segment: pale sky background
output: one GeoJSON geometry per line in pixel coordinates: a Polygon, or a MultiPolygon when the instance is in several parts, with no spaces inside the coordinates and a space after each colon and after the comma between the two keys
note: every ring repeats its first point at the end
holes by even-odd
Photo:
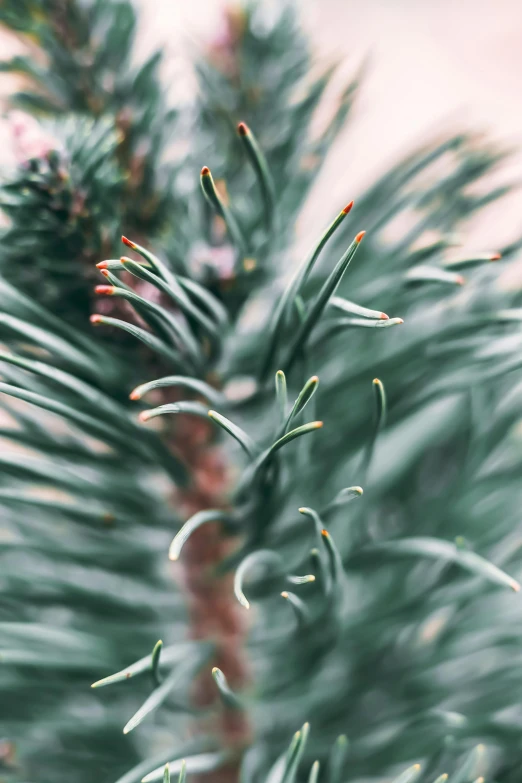
{"type": "MultiPolygon", "coordinates": [[[[522,68],[522,0],[300,0],[299,5],[319,56],[338,56],[345,60],[347,74],[369,56],[370,64],[352,120],[338,142],[321,177],[300,224],[315,231],[339,205],[359,192],[400,155],[440,131],[465,128],[476,129],[520,150],[505,176],[522,183],[522,89],[519,81],[522,68]],[[347,193],[347,182],[352,182],[353,192],[347,193]]],[[[175,55],[188,50],[187,40],[211,37],[219,23],[222,0],[142,0],[144,47],[151,41],[164,41],[167,49],[175,55]]],[[[471,229],[474,244],[495,247],[500,225],[504,239],[516,235],[522,226],[522,193],[484,211],[471,229]]]]}
{"type": "MultiPolygon", "coordinates": [[[[351,122],[339,140],[317,186],[313,213],[305,211],[303,223],[320,225],[331,212],[358,192],[402,153],[439,131],[468,127],[480,130],[522,151],[522,89],[520,85],[522,66],[522,0],[299,0],[304,20],[320,55],[343,57],[347,74],[369,56],[370,66],[351,122]],[[351,183],[352,190],[347,193],[347,182],[351,183]]],[[[221,0],[139,0],[143,18],[139,46],[144,51],[162,42],[172,57],[165,76],[175,72],[189,55],[193,41],[212,37],[219,25],[221,0]]],[[[518,195],[504,204],[494,205],[473,229],[475,241],[492,244],[498,232],[497,222],[502,225],[504,238],[517,234],[522,224],[522,195],[518,195]]],[[[522,181],[522,152],[509,167],[509,177],[522,181]]],[[[5,157],[7,147],[5,133],[0,127],[0,158],[5,157]]],[[[183,83],[188,90],[190,80],[184,79],[183,83]]],[[[6,90],[5,78],[0,94],[6,90]]]]}

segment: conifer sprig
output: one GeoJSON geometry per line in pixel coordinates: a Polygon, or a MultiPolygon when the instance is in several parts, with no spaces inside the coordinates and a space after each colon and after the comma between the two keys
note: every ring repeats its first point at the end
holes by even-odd
{"type": "Polygon", "coordinates": [[[41,51],[37,70],[27,58],[4,66],[28,79],[19,103],[47,114],[54,147],[24,161],[1,194],[10,222],[0,242],[3,438],[0,501],[4,544],[1,665],[23,779],[133,782],[212,775],[220,780],[329,781],[383,776],[397,783],[493,780],[518,783],[522,762],[516,716],[519,697],[517,599],[522,553],[513,536],[518,523],[519,295],[500,283],[517,243],[490,254],[455,250],[455,230],[500,190],[476,192],[475,183],[501,156],[466,133],[413,152],[334,219],[287,286],[279,272],[291,261],[294,220],[350,107],[356,81],[343,88],[327,130],[314,136],[312,119],[330,82],[331,68],[313,77],[310,52],[286,3],[270,21],[259,2],[228,13],[226,34],[197,61],[201,91],[181,123],[165,104],[157,75],[159,56],[135,68],[131,57],[135,14],[126,0],[53,4],[12,1],[3,5],[0,17],[41,51]],[[166,165],[163,157],[174,126],[184,159],[166,165]],[[406,215],[411,229],[399,239],[388,238],[390,222],[406,215]],[[202,194],[196,171],[207,160],[215,175],[202,194]],[[489,772],[482,747],[466,756],[478,740],[495,746],[489,772]],[[368,229],[364,242],[345,248],[360,225],[368,229]],[[190,722],[198,738],[172,744],[190,722]],[[121,231],[128,255],[117,259],[121,231]]]}

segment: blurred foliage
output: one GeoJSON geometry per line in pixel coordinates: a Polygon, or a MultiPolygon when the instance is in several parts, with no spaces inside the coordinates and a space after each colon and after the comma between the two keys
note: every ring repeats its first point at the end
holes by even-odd
{"type": "Polygon", "coordinates": [[[403,160],[335,219],[324,252],[288,284],[295,219],[349,110],[357,80],[340,89],[337,109],[322,133],[311,129],[334,68],[315,73],[315,63],[289,3],[272,16],[261,2],[226,11],[224,30],[197,60],[198,99],[178,112],[168,109],[158,78],[159,54],[139,67],[132,61],[135,15],[128,1],[12,2],[2,4],[0,20],[30,44],[32,55],[3,65],[28,81],[13,102],[44,118],[40,154],[26,155],[2,188],[2,204],[9,221],[1,242],[2,477],[0,483],[2,530],[1,676],[6,716],[1,762],[10,781],[133,781],[184,756],[191,775],[231,762],[213,735],[187,740],[187,714],[202,711],[192,701],[192,678],[215,663],[215,639],[187,640],[187,606],[165,562],[172,533],[171,557],[183,560],[191,539],[217,519],[221,537],[235,548],[222,565],[235,572],[236,611],[254,615],[245,650],[253,686],[238,694],[227,668],[214,670],[215,688],[226,714],[248,712],[255,736],[243,759],[242,779],[290,783],[317,759],[328,783],[400,774],[397,783],[428,782],[464,763],[448,783],[470,783],[486,772],[500,783],[520,780],[519,599],[509,591],[522,571],[518,528],[520,448],[520,292],[513,283],[516,245],[469,257],[458,249],[456,235],[476,211],[505,192],[482,181],[504,157],[468,133],[436,141],[403,160]],[[225,429],[219,458],[232,468],[212,467],[217,437],[204,435],[194,458],[189,452],[211,405],[216,432],[225,429]],[[215,511],[198,511],[180,530],[190,492],[220,501],[215,511]],[[164,406],[150,411],[127,400],[133,385],[176,373],[176,378],[132,394],[164,406]],[[105,300],[93,298],[94,261],[111,256],[103,271],[105,300]],[[131,260],[118,261],[115,239],[128,231],[131,260]],[[167,166],[171,128],[184,153],[167,166]],[[113,688],[88,690],[90,684],[120,670],[113,688]],[[313,728],[301,730],[287,752],[288,738],[307,719],[313,728]],[[461,761],[478,741],[487,746],[461,761]],[[291,430],[295,443],[280,441],[291,430]]]}
{"type": "MultiPolygon", "coordinates": [[[[87,116],[93,119],[107,118],[120,133],[118,147],[112,153],[125,173],[124,189],[120,196],[123,203],[113,205],[138,232],[157,230],[170,219],[172,194],[169,186],[172,173],[162,156],[177,116],[177,110],[167,107],[158,74],[162,58],[161,51],[154,51],[146,61],[135,65],[133,55],[137,20],[133,5],[125,0],[107,2],[95,0],[5,0],[0,11],[0,22],[22,37],[29,47],[27,56],[17,56],[2,64],[2,70],[21,76],[24,88],[12,97],[13,105],[40,116],[66,117],[72,113],[87,116]]],[[[95,178],[90,171],[93,186],[95,178]]]]}

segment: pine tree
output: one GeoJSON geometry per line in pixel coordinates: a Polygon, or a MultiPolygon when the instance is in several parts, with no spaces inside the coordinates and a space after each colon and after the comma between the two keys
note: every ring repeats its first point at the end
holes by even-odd
{"type": "Polygon", "coordinates": [[[8,716],[2,763],[15,781],[147,781],[203,775],[213,780],[329,780],[398,774],[397,782],[427,781],[454,769],[453,783],[472,781],[488,772],[504,783],[520,776],[517,649],[518,485],[519,293],[504,286],[517,245],[469,256],[455,248],[455,233],[469,216],[505,191],[473,188],[504,156],[465,133],[419,149],[338,213],[304,261],[294,258],[294,222],[356,95],[357,77],[340,90],[337,108],[323,131],[313,136],[312,123],[335,69],[317,67],[290,4],[271,19],[257,2],[226,11],[226,32],[196,62],[200,91],[192,106],[169,108],[159,78],[160,52],[138,67],[132,63],[136,16],[127,0],[7,0],[0,19],[31,46],[31,55],[3,64],[25,81],[12,104],[38,115],[39,125],[16,119],[21,164],[3,185],[2,207],[10,220],[1,241],[2,434],[3,596],[2,682],[8,716]],[[408,226],[398,241],[389,237],[395,220],[408,226]],[[173,137],[183,154],[168,156],[173,137]]]}

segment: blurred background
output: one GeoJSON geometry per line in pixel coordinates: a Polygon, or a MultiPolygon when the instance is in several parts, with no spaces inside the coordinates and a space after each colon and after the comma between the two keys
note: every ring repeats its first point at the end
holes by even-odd
{"type": "MultiPolygon", "coordinates": [[[[522,205],[521,4],[512,0],[358,0],[253,0],[244,9],[216,0],[135,2],[139,23],[126,0],[9,0],[0,9],[2,59],[17,58],[0,72],[0,162],[5,170],[0,265],[1,450],[0,455],[0,586],[7,599],[0,612],[0,686],[7,694],[0,717],[0,773],[11,783],[132,783],[171,757],[191,725],[190,676],[128,735],[121,729],[157,688],[149,676],[151,647],[162,636],[165,669],[185,659],[209,663],[191,624],[181,562],[173,566],[165,557],[173,534],[195,510],[228,506],[245,461],[236,445],[186,416],[159,417],[145,428],[136,412],[179,397],[158,389],[142,403],[128,394],[135,386],[177,369],[167,332],[144,305],[137,309],[93,287],[106,281],[94,264],[105,258],[134,291],[174,313],[206,356],[201,375],[217,387],[219,404],[261,445],[273,436],[274,392],[258,375],[271,315],[288,276],[328,223],[352,197],[357,203],[300,292],[306,308],[357,231],[368,231],[339,292],[349,310],[329,308],[311,341],[309,366],[288,371],[290,395],[297,395],[308,372],[321,376],[320,391],[305,415],[326,420],[326,438],[281,457],[281,476],[240,515],[254,545],[280,552],[297,575],[314,568],[312,528],[296,511],[304,505],[328,510],[328,525],[347,571],[338,604],[325,606],[322,591],[306,593],[316,624],[302,641],[271,579],[252,579],[255,609],[248,634],[241,619],[238,648],[252,674],[248,705],[255,738],[241,781],[279,783],[278,761],[297,727],[310,718],[314,727],[304,761],[323,763],[322,783],[391,781],[410,763],[423,761],[422,783],[458,766],[473,746],[483,742],[488,752],[456,780],[469,783],[489,772],[488,783],[519,783],[522,775],[522,611],[511,580],[522,576],[522,404],[522,205]],[[119,264],[121,232],[157,251],[193,298],[182,315],[155,287],[119,264]],[[278,232],[274,241],[258,184],[235,131],[239,119],[249,122],[268,160],[277,191],[278,232]],[[208,163],[248,237],[248,256],[202,196],[198,171],[208,163]],[[91,315],[147,325],[159,341],[145,346],[115,326],[93,329],[91,315]],[[112,691],[88,686],[146,656],[147,668],[112,691]],[[382,310],[398,320],[390,331],[346,318],[353,300],[374,319],[382,310]],[[375,420],[371,381],[377,374],[386,387],[389,417],[375,420]],[[354,506],[331,500],[347,485],[365,485],[354,506]],[[193,473],[194,487],[180,491],[178,451],[193,473]],[[215,317],[211,347],[193,314],[215,317]],[[351,742],[348,762],[330,750],[345,733],[351,742]],[[34,117],[10,114],[15,91],[20,105],[34,117]]],[[[294,310],[277,334],[267,372],[275,372],[295,334],[294,310]]]]}
{"type": "MultiPolygon", "coordinates": [[[[509,162],[508,176],[517,183],[522,177],[522,111],[518,79],[522,23],[522,9],[517,0],[440,0],[420,3],[415,0],[300,0],[300,16],[321,60],[342,59],[345,75],[364,65],[364,90],[360,91],[352,120],[339,137],[316,185],[317,198],[305,209],[302,221],[314,234],[330,213],[333,205],[365,187],[415,144],[457,127],[473,128],[516,150],[509,162]],[[347,185],[340,182],[340,171],[347,185]]],[[[223,34],[222,0],[196,0],[191,3],[177,3],[166,0],[136,0],[141,19],[136,48],[137,57],[144,57],[159,45],[169,53],[162,72],[172,98],[189,98],[196,85],[190,63],[200,46],[223,34]]],[[[515,234],[521,221],[522,195],[516,194],[493,206],[473,222],[473,237],[485,246],[493,245],[499,224],[507,236],[515,234]]],[[[5,123],[0,128],[0,160],[8,158],[11,138],[5,123]]],[[[12,38],[2,33],[2,45],[5,56],[22,50],[12,38]]],[[[0,95],[9,94],[11,79],[0,78],[0,95]]]]}

